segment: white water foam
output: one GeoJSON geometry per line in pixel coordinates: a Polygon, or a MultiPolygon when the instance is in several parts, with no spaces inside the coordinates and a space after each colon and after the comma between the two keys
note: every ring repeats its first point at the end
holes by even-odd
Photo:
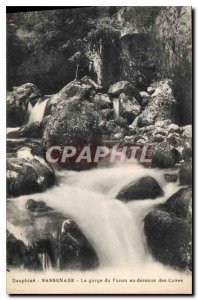
{"type": "MultiPolygon", "coordinates": [[[[134,267],[134,265],[142,265],[153,261],[145,245],[145,239],[143,229],[144,224],[143,220],[146,214],[153,209],[156,204],[162,203],[171,195],[178,190],[177,185],[172,183],[165,183],[162,171],[158,170],[144,168],[135,163],[103,169],[95,169],[87,171],[78,172],[72,171],[62,171],[57,173],[60,182],[59,186],[54,187],[43,193],[19,197],[14,199],[13,212],[8,213],[8,219],[11,223],[16,217],[15,227],[17,223],[21,227],[20,221],[25,222],[24,231],[25,239],[30,238],[31,225],[28,225],[28,218],[25,206],[26,201],[31,198],[44,201],[50,207],[75,221],[78,225],[96,251],[99,261],[100,267],[116,267],[120,265],[124,265],[128,268],[134,267]],[[132,201],[124,203],[114,198],[123,186],[136,179],[148,175],[153,176],[163,188],[165,192],[165,196],[154,199],[132,201]],[[16,214],[16,206],[18,211],[16,214]]],[[[36,230],[42,231],[45,220],[37,218],[36,230]]]]}

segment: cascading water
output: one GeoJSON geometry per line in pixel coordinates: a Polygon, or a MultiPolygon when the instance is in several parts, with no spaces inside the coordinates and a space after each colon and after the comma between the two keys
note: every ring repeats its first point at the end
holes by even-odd
{"type": "Polygon", "coordinates": [[[28,123],[32,123],[38,121],[42,121],[43,119],[44,114],[47,102],[48,102],[48,99],[42,100],[40,99],[30,111],[30,115],[29,118],[28,123]]]}
{"type": "Polygon", "coordinates": [[[120,114],[120,105],[119,98],[114,98],[113,101],[114,116],[114,119],[118,119],[120,114]]]}
{"type": "MultiPolygon", "coordinates": [[[[28,226],[27,221],[30,217],[25,206],[27,199],[32,198],[36,200],[41,200],[56,211],[62,214],[76,222],[95,250],[99,260],[100,268],[105,267],[116,267],[120,265],[124,265],[129,269],[134,268],[135,264],[139,266],[144,265],[153,261],[146,248],[143,230],[143,220],[146,214],[153,209],[155,205],[163,202],[178,189],[177,185],[172,183],[165,183],[162,171],[143,168],[142,166],[130,163],[126,165],[116,166],[112,168],[100,168],[87,171],[78,172],[72,171],[61,171],[57,173],[59,185],[41,194],[37,194],[26,196],[21,196],[16,199],[9,199],[8,220],[14,224],[14,228],[18,227],[23,228],[22,236],[31,242],[33,238],[41,237],[45,222],[45,217],[37,218],[31,221],[28,226]],[[124,203],[114,198],[122,187],[130,182],[146,175],[152,176],[162,185],[166,195],[153,200],[140,200],[124,203]],[[17,216],[20,215],[20,220],[17,216]],[[31,225],[34,221],[34,226],[31,225]]],[[[43,257],[43,264],[46,264],[47,258],[43,257]]],[[[64,222],[59,230],[64,230],[64,222]]]]}
{"type": "MultiPolygon", "coordinates": [[[[96,73],[97,79],[97,84],[102,85],[102,61],[100,53],[99,54],[96,50],[92,55],[93,68],[95,73],[96,73]]],[[[100,51],[102,51],[101,48],[100,51]]]]}
{"type": "Polygon", "coordinates": [[[38,256],[41,263],[42,269],[43,271],[47,271],[52,269],[52,266],[49,255],[45,253],[40,253],[38,256]]]}

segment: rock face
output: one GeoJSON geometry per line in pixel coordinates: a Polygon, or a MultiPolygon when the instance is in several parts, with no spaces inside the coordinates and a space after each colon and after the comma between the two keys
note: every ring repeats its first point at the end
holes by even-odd
{"type": "Polygon", "coordinates": [[[192,29],[192,12],[191,7],[185,6],[181,7],[171,6],[167,6],[162,9],[155,21],[155,30],[157,37],[160,50],[160,61],[163,75],[169,77],[170,75],[174,82],[174,93],[178,102],[180,121],[183,124],[188,124],[192,122],[192,36],[190,33],[192,29]]]}
{"type": "Polygon", "coordinates": [[[34,193],[43,191],[55,183],[55,175],[53,171],[49,165],[45,162],[43,158],[32,154],[30,148],[20,148],[17,152],[7,157],[7,197],[15,197],[21,195],[34,193]]]}
{"type": "Polygon", "coordinates": [[[146,215],[144,222],[144,228],[148,244],[152,254],[156,259],[165,264],[181,268],[191,268],[191,263],[192,255],[191,253],[192,249],[192,245],[191,238],[192,240],[191,231],[191,227],[188,222],[179,218],[175,216],[171,216],[167,211],[156,210],[146,215]]]}
{"type": "Polygon", "coordinates": [[[190,161],[186,161],[188,162],[183,163],[180,169],[179,174],[179,181],[181,185],[192,185],[192,162],[190,161]]]}
{"type": "Polygon", "coordinates": [[[138,120],[138,126],[142,127],[155,124],[158,121],[162,121],[167,119],[171,120],[172,123],[175,123],[176,115],[176,101],[173,95],[172,86],[172,82],[169,80],[165,80],[163,81],[157,82],[151,85],[155,89],[155,92],[151,95],[151,99],[146,107],[143,111],[138,120]]]}
{"type": "Polygon", "coordinates": [[[21,126],[18,130],[9,132],[7,135],[8,138],[42,138],[43,124],[42,122],[36,121],[37,122],[33,122],[33,123],[21,126]]]}
{"type": "Polygon", "coordinates": [[[38,99],[41,95],[41,94],[39,90],[34,84],[30,83],[25,84],[18,87],[14,87],[12,92],[7,93],[7,127],[14,127],[21,126],[24,122],[25,120],[29,101],[30,103],[38,99]]]}
{"type": "Polygon", "coordinates": [[[147,177],[143,177],[135,182],[129,183],[127,186],[123,187],[116,197],[118,199],[123,201],[127,201],[141,199],[150,199],[148,198],[154,199],[163,195],[164,194],[162,189],[155,179],[149,176],[145,176],[147,177]]]}

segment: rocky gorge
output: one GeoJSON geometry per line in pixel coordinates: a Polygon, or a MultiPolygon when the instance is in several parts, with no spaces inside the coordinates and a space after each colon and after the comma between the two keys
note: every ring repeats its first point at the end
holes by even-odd
{"type": "MultiPolygon", "coordinates": [[[[60,81],[61,88],[48,92],[42,78],[40,85],[38,79],[30,81],[23,79],[21,83],[8,91],[7,96],[7,256],[7,267],[46,271],[50,269],[67,270],[87,270],[127,263],[132,270],[134,260],[141,266],[150,259],[180,271],[192,271],[192,121],[189,115],[190,107],[185,112],[185,107],[191,104],[188,91],[180,98],[178,84],[182,84],[183,77],[178,83],[176,55],[169,56],[173,45],[166,31],[175,16],[174,24],[180,28],[180,34],[175,42],[175,52],[181,52],[180,35],[188,36],[181,27],[183,18],[188,23],[189,11],[185,8],[167,8],[164,14],[156,9],[154,16],[137,32],[137,24],[130,23],[127,8],[117,9],[109,19],[113,28],[110,37],[107,29],[93,29],[89,50],[92,64],[89,71],[86,58],[77,78],[71,80],[69,69],[64,84],[60,81]],[[80,145],[148,145],[151,149],[151,164],[143,165],[137,161],[123,164],[89,165],[74,164],[54,166],[47,163],[45,155],[48,148],[54,145],[80,145]],[[159,68],[156,55],[161,48],[156,49],[158,35],[167,36],[163,61],[163,74],[159,68]],[[158,33],[150,29],[149,33],[142,32],[146,25],[152,27],[160,24],[158,33]],[[168,26],[163,29],[161,18],[167,17],[168,26]],[[109,58],[108,51],[112,54],[112,59],[109,58]]],[[[100,21],[107,17],[105,11],[99,17],[100,21]]],[[[15,67],[19,72],[26,61],[15,67]]],[[[29,77],[35,78],[34,69],[29,77]]],[[[10,76],[9,83],[14,80],[10,76]]]]}

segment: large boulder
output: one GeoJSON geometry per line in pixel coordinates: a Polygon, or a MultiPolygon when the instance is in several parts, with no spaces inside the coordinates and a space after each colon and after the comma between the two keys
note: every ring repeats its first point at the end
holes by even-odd
{"type": "Polygon", "coordinates": [[[34,84],[30,83],[25,84],[18,87],[14,87],[12,92],[8,92],[7,97],[7,127],[14,127],[21,126],[25,121],[29,103],[34,103],[41,96],[41,92],[40,91],[34,84]]]}
{"type": "Polygon", "coordinates": [[[127,119],[129,124],[133,122],[134,120],[139,114],[141,110],[141,107],[135,98],[131,96],[127,96],[126,94],[122,93],[121,93],[119,97],[120,105],[120,114],[122,117],[127,119]]]}
{"type": "Polygon", "coordinates": [[[106,94],[98,93],[93,96],[92,101],[97,110],[104,109],[111,109],[112,107],[112,103],[108,95],[106,94]]]}
{"type": "Polygon", "coordinates": [[[95,251],[88,241],[84,234],[80,230],[75,222],[67,218],[62,225],[62,231],[60,237],[60,246],[59,250],[60,256],[60,270],[67,269],[78,269],[83,270],[96,268],[98,266],[99,262],[95,251]]]}
{"type": "Polygon", "coordinates": [[[190,187],[186,188],[182,188],[171,196],[162,206],[163,209],[171,214],[172,214],[177,217],[181,218],[191,223],[192,219],[192,188],[190,187]]]}
{"type": "Polygon", "coordinates": [[[180,168],[179,173],[179,181],[181,185],[192,185],[192,161],[188,161],[184,162],[180,168]]]}
{"type": "Polygon", "coordinates": [[[152,84],[153,88],[155,88],[155,92],[151,95],[151,98],[146,107],[143,111],[138,120],[138,126],[141,127],[150,125],[154,124],[159,121],[163,121],[168,119],[172,122],[170,123],[175,123],[176,119],[176,101],[173,95],[172,86],[172,82],[169,80],[166,80],[158,82],[152,84]]]}
{"type": "Polygon", "coordinates": [[[18,130],[12,131],[7,134],[7,138],[40,138],[42,137],[43,127],[43,123],[38,121],[28,124],[21,126],[18,130]]]}
{"type": "Polygon", "coordinates": [[[154,146],[153,145],[152,158],[152,165],[153,167],[168,168],[174,166],[174,164],[178,162],[180,158],[180,155],[178,151],[167,142],[165,141],[158,143],[154,146]]]}
{"type": "Polygon", "coordinates": [[[85,98],[89,96],[91,91],[94,89],[94,86],[90,84],[86,84],[80,81],[75,80],[71,82],[70,82],[57,93],[53,95],[49,96],[49,100],[47,103],[45,111],[45,116],[48,115],[55,113],[56,109],[56,107],[60,101],[65,102],[66,102],[72,97],[76,96],[80,99],[85,98]]]}
{"type": "Polygon", "coordinates": [[[165,264],[179,268],[184,269],[188,268],[191,269],[192,253],[192,238],[191,225],[186,221],[182,219],[172,215],[165,211],[159,210],[155,210],[146,215],[144,222],[144,229],[146,236],[147,242],[150,250],[153,256],[159,261],[165,264]]]}
{"type": "Polygon", "coordinates": [[[50,166],[46,163],[44,159],[36,155],[33,155],[30,148],[24,147],[25,148],[20,148],[17,152],[7,157],[7,171],[6,175],[7,181],[7,197],[15,197],[20,195],[36,193],[41,192],[55,184],[55,176],[54,172],[50,166]]]}
{"type": "Polygon", "coordinates": [[[84,145],[89,143],[96,144],[100,139],[100,135],[99,124],[101,120],[101,117],[99,113],[95,111],[93,104],[77,96],[67,99],[67,101],[63,98],[57,106],[54,114],[52,114],[48,120],[47,125],[44,129],[43,136],[43,145],[45,150],[52,145],[70,144],[71,145],[84,145]]]}
{"type": "Polygon", "coordinates": [[[135,97],[138,102],[141,103],[142,99],[142,98],[139,92],[133,85],[133,84],[128,81],[121,81],[114,84],[109,87],[108,94],[113,97],[120,97],[118,96],[122,93],[124,93],[129,96],[134,97],[135,97]]]}
{"type": "Polygon", "coordinates": [[[155,179],[150,176],[146,176],[139,179],[135,182],[134,181],[123,187],[116,197],[118,199],[124,201],[136,200],[141,199],[154,199],[158,197],[163,196],[164,193],[162,189],[155,179]]]}

